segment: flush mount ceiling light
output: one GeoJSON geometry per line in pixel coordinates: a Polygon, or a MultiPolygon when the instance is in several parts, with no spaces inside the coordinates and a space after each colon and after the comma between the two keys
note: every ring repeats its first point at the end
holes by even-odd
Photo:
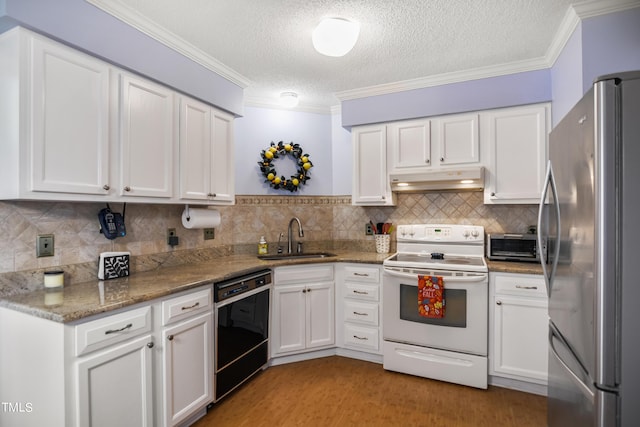
{"type": "Polygon", "coordinates": [[[299,102],[297,93],[293,92],[282,92],[280,95],[280,104],[282,107],[289,108],[293,108],[298,105],[298,101],[299,102]]]}
{"type": "Polygon", "coordinates": [[[324,18],[312,33],[312,40],[314,48],[320,53],[327,56],[338,57],[343,56],[353,48],[358,38],[359,32],[359,24],[342,18],[324,18]]]}

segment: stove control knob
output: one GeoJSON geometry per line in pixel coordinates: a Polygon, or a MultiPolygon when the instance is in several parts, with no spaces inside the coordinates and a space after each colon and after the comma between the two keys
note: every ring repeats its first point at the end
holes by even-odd
{"type": "Polygon", "coordinates": [[[463,232],[463,236],[466,238],[468,238],[470,235],[469,229],[468,231],[466,228],[463,232]]]}
{"type": "Polygon", "coordinates": [[[479,231],[477,229],[473,229],[471,233],[472,237],[477,238],[479,235],[479,231]]]}

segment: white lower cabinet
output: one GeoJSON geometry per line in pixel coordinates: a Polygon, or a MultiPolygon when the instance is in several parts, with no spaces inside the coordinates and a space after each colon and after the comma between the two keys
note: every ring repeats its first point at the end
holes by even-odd
{"type": "Polygon", "coordinates": [[[113,313],[66,324],[51,321],[0,307],[0,401],[29,403],[34,415],[0,413],[0,425],[40,426],[44,425],[76,427],[117,426],[176,426],[193,421],[213,400],[213,312],[212,287],[208,285],[113,313]],[[43,343],[45,351],[36,351],[37,343],[43,343]],[[14,325],[10,330],[2,325],[14,325]]]}
{"type": "Polygon", "coordinates": [[[293,267],[279,267],[274,270],[275,282],[273,290],[273,295],[271,339],[271,353],[272,357],[333,346],[335,342],[334,327],[334,294],[333,265],[321,265],[313,266],[308,265],[293,267]]]}
{"type": "Polygon", "coordinates": [[[81,359],[76,363],[77,377],[76,401],[78,416],[75,425],[80,427],[89,426],[95,427],[126,426],[136,427],[145,426],[154,426],[153,413],[153,340],[150,334],[125,343],[113,346],[108,349],[81,359]]]}
{"type": "Polygon", "coordinates": [[[380,294],[381,276],[381,267],[373,265],[359,264],[337,264],[336,269],[336,278],[339,290],[336,302],[337,312],[336,318],[337,340],[338,347],[378,354],[381,354],[381,324],[380,320],[381,310],[380,294]]]}
{"type": "Polygon", "coordinates": [[[536,275],[501,273],[490,273],[490,330],[490,375],[543,385],[547,385],[548,335],[548,307],[545,283],[542,276],[536,275]]]}

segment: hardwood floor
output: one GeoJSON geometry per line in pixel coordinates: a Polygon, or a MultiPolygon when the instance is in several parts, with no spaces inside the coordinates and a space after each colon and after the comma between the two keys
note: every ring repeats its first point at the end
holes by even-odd
{"type": "Polygon", "coordinates": [[[490,386],[487,391],[383,370],[382,365],[338,356],[324,358],[270,367],[213,406],[207,415],[196,423],[195,427],[252,426],[410,426],[448,427],[455,426],[494,427],[498,426],[539,427],[546,425],[546,399],[541,396],[490,386]]]}

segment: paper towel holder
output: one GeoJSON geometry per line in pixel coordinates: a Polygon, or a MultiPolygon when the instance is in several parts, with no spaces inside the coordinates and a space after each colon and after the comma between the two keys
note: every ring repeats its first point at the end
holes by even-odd
{"type": "Polygon", "coordinates": [[[187,203],[185,206],[186,215],[186,219],[189,221],[190,219],[190,215],[189,206],[187,203]]]}

